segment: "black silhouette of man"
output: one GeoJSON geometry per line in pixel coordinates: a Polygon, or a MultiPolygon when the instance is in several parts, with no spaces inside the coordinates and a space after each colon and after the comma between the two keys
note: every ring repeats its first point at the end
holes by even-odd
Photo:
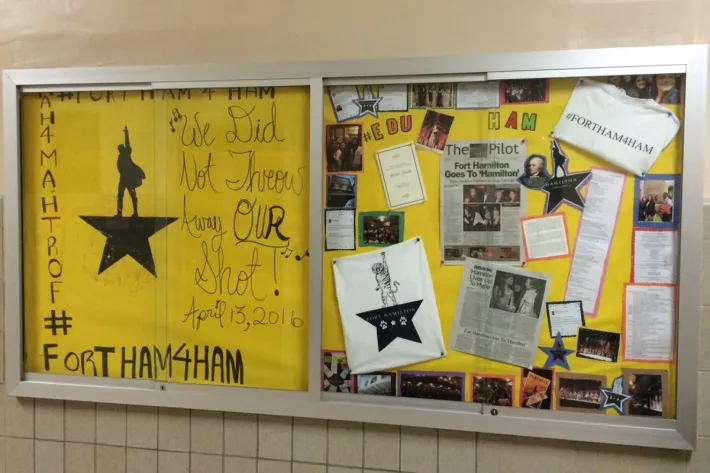
{"type": "Polygon", "coordinates": [[[561,150],[557,141],[558,140],[552,140],[552,154],[554,161],[554,170],[553,174],[555,178],[558,178],[566,176],[564,165],[568,158],[564,154],[561,150]],[[558,168],[560,172],[558,175],[558,168]]]}
{"type": "Polygon", "coordinates": [[[133,216],[138,216],[138,202],[135,189],[141,185],[145,175],[143,171],[138,165],[134,163],[131,157],[132,150],[130,146],[128,128],[125,126],[124,131],[125,140],[124,144],[119,144],[118,149],[119,153],[118,157],[117,166],[120,176],[118,191],[117,210],[117,216],[122,216],[123,204],[123,198],[127,188],[131,198],[133,207],[133,216]]]}

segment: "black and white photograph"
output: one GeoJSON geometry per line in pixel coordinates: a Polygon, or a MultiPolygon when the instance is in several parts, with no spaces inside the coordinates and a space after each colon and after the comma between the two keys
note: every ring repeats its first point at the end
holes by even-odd
{"type": "Polygon", "coordinates": [[[361,212],[359,215],[359,244],[361,247],[372,246],[379,247],[392,245],[403,241],[404,229],[404,212],[361,212]]]}
{"type": "Polygon", "coordinates": [[[490,300],[489,307],[533,318],[539,318],[541,311],[546,283],[544,280],[503,271],[497,271],[495,276],[493,289],[490,300]]]}
{"type": "Polygon", "coordinates": [[[618,333],[595,330],[581,327],[579,331],[576,355],[578,357],[607,362],[617,362],[618,354],[620,343],[620,334],[618,333]]]}
{"type": "Polygon", "coordinates": [[[547,79],[515,79],[509,80],[501,81],[501,103],[506,104],[521,104],[544,103],[549,101],[549,84],[547,79]]]}
{"type": "Polygon", "coordinates": [[[513,399],[514,379],[512,376],[478,375],[472,375],[472,402],[500,406],[513,406],[513,399]]]}
{"type": "Polygon", "coordinates": [[[326,392],[348,393],[351,392],[351,374],[346,357],[345,352],[324,350],[322,356],[323,364],[322,368],[323,382],[322,390],[326,392]]]}
{"type": "Polygon", "coordinates": [[[399,391],[399,397],[421,398],[455,401],[464,401],[464,373],[424,372],[406,372],[399,371],[400,382],[399,391]]]}
{"type": "Polygon", "coordinates": [[[666,417],[667,391],[667,371],[631,369],[623,369],[623,381],[626,393],[634,397],[628,400],[627,413],[629,415],[661,417],[666,417]]]}
{"type": "Polygon", "coordinates": [[[463,209],[463,232],[477,232],[482,231],[495,232],[500,231],[501,223],[501,204],[464,204],[463,209]]]}
{"type": "Polygon", "coordinates": [[[379,373],[375,373],[356,375],[354,376],[353,387],[353,392],[360,394],[378,395],[385,396],[396,396],[396,387],[397,377],[396,373],[381,372],[379,373]]]}
{"type": "Polygon", "coordinates": [[[626,93],[627,96],[641,99],[650,99],[659,104],[679,104],[681,101],[681,80],[680,75],[666,74],[661,74],[657,75],[639,75],[611,76],[606,78],[606,82],[610,83],[626,93]]]}
{"type": "Polygon", "coordinates": [[[454,83],[433,83],[431,84],[412,84],[410,87],[410,108],[445,108],[449,109],[454,107],[454,83]]]}
{"type": "Polygon", "coordinates": [[[491,203],[506,204],[506,206],[518,206],[520,203],[520,186],[516,185],[482,185],[470,184],[463,186],[463,190],[462,199],[464,204],[481,203],[491,203]]]}
{"type": "Polygon", "coordinates": [[[416,147],[440,153],[444,150],[454,118],[453,116],[435,112],[431,110],[427,110],[425,115],[419,135],[416,143],[416,147]]]}
{"type": "Polygon", "coordinates": [[[601,388],[605,386],[606,380],[606,376],[587,375],[568,373],[556,373],[556,399],[557,409],[561,410],[602,413],[600,409],[603,399],[601,388]]]}
{"type": "Polygon", "coordinates": [[[327,175],[326,207],[330,209],[356,209],[356,200],[357,176],[353,175],[335,174],[327,175]]]}
{"type": "Polygon", "coordinates": [[[325,144],[326,164],[327,172],[362,172],[363,165],[362,126],[350,124],[348,125],[327,125],[325,129],[325,144]]]}

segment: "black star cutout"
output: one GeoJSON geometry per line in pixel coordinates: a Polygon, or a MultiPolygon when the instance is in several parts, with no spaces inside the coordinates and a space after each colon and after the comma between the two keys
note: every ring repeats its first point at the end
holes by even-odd
{"type": "Polygon", "coordinates": [[[80,218],[107,237],[98,273],[100,274],[127,255],[131,257],[153,275],[157,277],[155,270],[155,266],[148,238],[177,219],[173,217],[125,217],[81,216],[80,218]]]}
{"type": "Polygon", "coordinates": [[[422,342],[413,324],[412,319],[424,300],[419,300],[393,306],[380,308],[356,314],[361,318],[377,328],[378,350],[381,351],[385,348],[397,338],[409,340],[418,343],[422,342]],[[393,326],[390,322],[394,322],[393,326]]]}
{"type": "Polygon", "coordinates": [[[381,100],[380,96],[373,98],[361,98],[353,100],[359,108],[359,115],[361,116],[367,114],[371,115],[377,118],[378,116],[378,105],[381,100]]]}
{"type": "Polygon", "coordinates": [[[602,410],[608,409],[609,407],[613,408],[621,415],[625,415],[624,408],[624,402],[634,396],[622,393],[614,393],[611,389],[605,388],[600,388],[603,395],[603,402],[600,408],[602,410]]]}
{"type": "Polygon", "coordinates": [[[584,185],[592,172],[587,172],[572,173],[562,177],[553,177],[543,186],[541,190],[548,193],[545,208],[545,213],[551,213],[555,211],[565,202],[581,211],[584,207],[584,201],[579,191],[584,185]]]}

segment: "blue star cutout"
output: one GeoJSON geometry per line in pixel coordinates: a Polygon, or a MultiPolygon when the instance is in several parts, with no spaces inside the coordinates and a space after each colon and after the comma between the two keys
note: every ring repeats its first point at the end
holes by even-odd
{"type": "Polygon", "coordinates": [[[567,358],[568,355],[574,353],[574,350],[570,350],[565,347],[560,332],[558,332],[555,338],[555,341],[552,347],[539,347],[544,353],[548,355],[548,358],[543,367],[543,369],[549,369],[555,366],[559,366],[567,370],[570,370],[569,364],[567,358]]]}
{"type": "Polygon", "coordinates": [[[625,414],[624,406],[624,402],[629,399],[633,397],[633,396],[627,394],[614,392],[611,388],[600,388],[603,395],[603,402],[600,408],[601,410],[605,410],[609,408],[613,408],[621,415],[625,414]]]}

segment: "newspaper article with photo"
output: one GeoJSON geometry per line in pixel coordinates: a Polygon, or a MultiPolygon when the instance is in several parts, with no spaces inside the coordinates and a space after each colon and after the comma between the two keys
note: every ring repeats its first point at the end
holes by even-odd
{"type": "Polygon", "coordinates": [[[511,267],[507,265],[469,258],[465,261],[463,275],[459,290],[454,321],[449,340],[449,347],[454,350],[513,365],[529,368],[533,365],[538,348],[537,343],[542,320],[542,312],[547,300],[551,277],[547,274],[511,267]]]}
{"type": "Polygon", "coordinates": [[[441,214],[440,227],[442,246],[441,260],[448,264],[463,264],[466,257],[470,256],[482,259],[510,263],[522,262],[520,218],[525,216],[527,189],[515,181],[521,173],[527,153],[527,145],[521,138],[479,141],[454,141],[447,143],[441,160],[440,183],[440,200],[441,214]]]}

